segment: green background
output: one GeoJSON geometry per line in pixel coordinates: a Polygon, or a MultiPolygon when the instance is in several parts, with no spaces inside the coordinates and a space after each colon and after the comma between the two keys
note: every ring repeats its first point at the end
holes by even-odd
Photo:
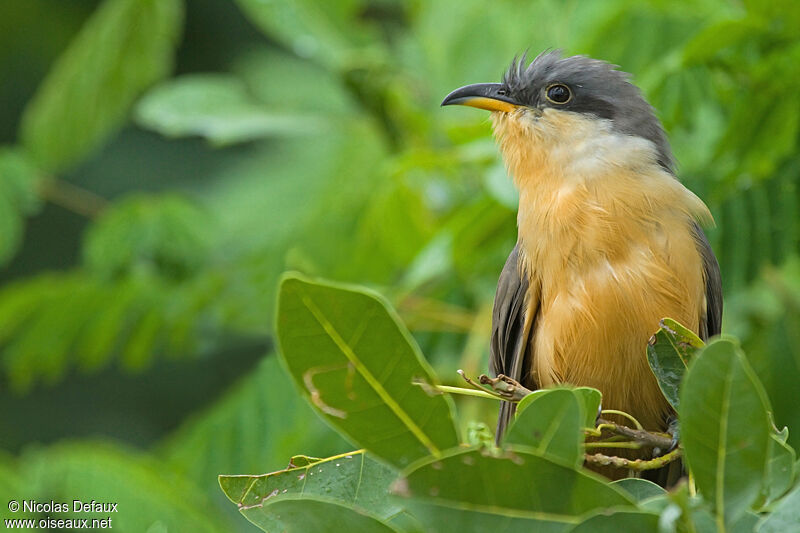
{"type": "MultiPolygon", "coordinates": [[[[449,90],[473,82],[498,81],[515,54],[558,48],[610,61],[631,73],[665,124],[679,164],[679,177],[709,205],[718,226],[707,233],[721,264],[725,298],[723,331],[737,336],[769,395],[778,425],[800,428],[800,209],[798,131],[800,124],[800,7],[795,1],[482,1],[478,0],[400,1],[115,0],[93,1],[25,0],[0,6],[0,418],[0,496],[7,499],[119,501],[118,531],[254,531],[218,489],[217,473],[259,473],[283,468],[297,452],[322,457],[351,447],[315,417],[271,355],[277,278],[284,269],[370,286],[390,299],[444,382],[455,384],[457,367],[474,376],[486,370],[490,312],[496,278],[515,240],[515,194],[498,157],[485,112],[438,108],[449,90]]],[[[459,401],[460,418],[493,424],[494,405],[477,400],[459,401]]],[[[788,438],[798,448],[800,431],[788,438]]]]}

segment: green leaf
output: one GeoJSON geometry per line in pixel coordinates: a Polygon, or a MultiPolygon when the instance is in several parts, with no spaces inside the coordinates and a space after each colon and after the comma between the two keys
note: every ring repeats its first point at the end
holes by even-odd
{"type": "Polygon", "coordinates": [[[541,390],[529,395],[519,402],[516,416],[503,440],[503,444],[516,444],[531,447],[539,454],[562,460],[577,467],[583,463],[583,452],[582,445],[584,438],[582,431],[585,418],[582,399],[569,388],[541,390]]]}
{"type": "Polygon", "coordinates": [[[4,503],[3,518],[10,518],[25,519],[36,518],[35,513],[28,512],[23,508],[12,514],[6,514],[7,506],[12,500],[16,500],[22,507],[22,498],[27,495],[27,487],[25,481],[11,462],[11,460],[6,458],[4,453],[0,453],[0,497],[4,503]]]}
{"type": "Polygon", "coordinates": [[[80,160],[106,140],[124,121],[130,107],[141,92],[154,82],[165,76],[171,69],[173,52],[178,40],[182,21],[183,7],[180,0],[105,0],[59,58],[24,112],[20,134],[24,145],[38,164],[51,171],[58,171],[80,160]]]}
{"type": "MultiPolygon", "coordinates": [[[[113,527],[123,531],[145,531],[159,520],[171,531],[221,532],[227,530],[210,510],[209,501],[198,492],[197,487],[173,472],[162,463],[137,453],[106,444],[81,442],[57,445],[22,455],[20,473],[24,478],[27,497],[47,501],[51,500],[69,502],[71,508],[73,499],[89,502],[93,500],[118,503],[118,512],[111,514],[113,527]]],[[[108,518],[108,513],[70,513],[58,514],[58,518],[108,518]]]]}
{"type": "Polygon", "coordinates": [[[638,503],[649,498],[666,494],[666,491],[658,485],[645,479],[637,478],[625,478],[611,483],[611,484],[622,489],[632,496],[638,503]]]}
{"type": "Polygon", "coordinates": [[[24,217],[38,211],[40,204],[36,189],[38,178],[38,173],[35,167],[21,151],[13,148],[3,147],[0,151],[0,265],[7,263],[14,255],[21,244],[24,230],[24,217]]]}
{"type": "Polygon", "coordinates": [[[600,478],[553,461],[525,447],[513,447],[493,457],[488,450],[450,450],[439,459],[426,458],[410,466],[394,489],[400,495],[411,499],[410,506],[423,523],[435,524],[439,532],[474,531],[513,531],[517,530],[560,531],[580,522],[580,515],[608,507],[633,505],[633,500],[625,493],[603,482],[600,478]]]}
{"type": "Polygon", "coordinates": [[[277,500],[286,497],[324,497],[329,501],[367,512],[383,520],[389,519],[403,510],[397,501],[389,498],[389,487],[398,474],[395,470],[367,456],[363,450],[361,450],[326,458],[305,466],[293,467],[259,476],[219,475],[220,486],[228,498],[239,506],[248,518],[247,509],[266,503],[273,498],[277,500]]]}
{"type": "Polygon", "coordinates": [[[284,111],[271,111],[260,104],[249,95],[243,82],[233,76],[221,74],[194,74],[172,79],[148,92],[136,107],[135,118],[139,125],[170,137],[201,136],[215,146],[223,146],[278,135],[294,135],[319,130],[323,125],[320,118],[298,114],[291,114],[284,111]]]}
{"type": "Polygon", "coordinates": [[[396,466],[403,466],[422,457],[441,454],[442,450],[455,446],[458,440],[453,418],[452,400],[447,395],[429,395],[424,388],[412,384],[419,379],[434,384],[436,379],[412,337],[383,299],[371,291],[324,282],[314,282],[290,273],[281,281],[277,318],[277,333],[282,357],[297,385],[326,420],[359,445],[396,466]]]}
{"type": "Polygon", "coordinates": [[[732,524],[727,531],[729,533],[753,533],[759,520],[759,515],[753,512],[748,510],[732,524]]]}
{"type": "Polygon", "coordinates": [[[671,318],[665,318],[660,321],[660,328],[651,338],[647,347],[647,358],[651,369],[657,380],[662,392],[673,408],[678,409],[679,403],[679,389],[687,366],[695,355],[696,351],[704,346],[703,341],[687,328],[671,318]]]}
{"type": "Polygon", "coordinates": [[[377,518],[361,511],[333,502],[321,497],[310,498],[306,497],[293,496],[280,498],[272,502],[241,509],[242,514],[258,527],[269,533],[337,533],[348,532],[371,533],[390,533],[398,531],[377,518]]]}
{"type": "Polygon", "coordinates": [[[584,520],[573,528],[567,531],[571,533],[617,533],[621,531],[640,532],[659,531],[659,515],[643,511],[631,510],[624,509],[616,511],[610,510],[601,511],[584,520]]]}
{"type": "Polygon", "coordinates": [[[117,202],[103,213],[99,219],[90,227],[84,247],[84,261],[90,270],[105,279],[120,278],[130,275],[154,274],[170,280],[183,280],[197,273],[208,259],[211,249],[212,240],[209,229],[209,213],[186,198],[175,194],[155,195],[134,195],[117,202]]]}
{"type": "MultiPolygon", "coordinates": [[[[336,70],[348,67],[360,45],[365,43],[367,35],[361,10],[365,8],[360,0],[318,3],[311,0],[298,0],[291,2],[265,2],[257,0],[237,0],[238,4],[247,17],[269,37],[281,43],[302,57],[312,58],[336,70]]],[[[370,44],[374,47],[378,42],[373,40],[370,44]]]]}
{"type": "Polygon", "coordinates": [[[600,391],[591,387],[576,387],[571,389],[575,393],[582,399],[584,410],[585,419],[584,424],[586,428],[594,428],[596,424],[596,420],[598,416],[601,403],[602,395],[600,391]]]}
{"type": "Polygon", "coordinates": [[[238,55],[231,67],[236,76],[246,85],[247,93],[271,109],[281,109],[289,111],[306,112],[334,118],[337,122],[349,116],[352,117],[364,112],[350,93],[337,73],[328,71],[322,65],[302,59],[286,50],[270,46],[263,46],[238,55]]]}
{"type": "Polygon", "coordinates": [[[744,41],[755,39],[768,30],[767,20],[759,17],[748,17],[741,19],[726,19],[710,24],[704,28],[685,45],[682,52],[683,60],[686,65],[708,62],[718,53],[744,41]]]}
{"type": "Polygon", "coordinates": [[[767,464],[769,437],[771,431],[766,394],[737,344],[728,339],[721,339],[708,344],[695,359],[688,370],[681,395],[680,412],[683,445],[688,463],[701,493],[713,504],[718,527],[733,523],[758,497],[767,464]]]}
{"type": "Polygon", "coordinates": [[[773,432],[770,436],[767,467],[764,478],[764,484],[762,491],[763,503],[761,507],[766,507],[786,493],[792,486],[795,475],[795,464],[796,456],[795,451],[778,435],[773,432]]]}
{"type": "Polygon", "coordinates": [[[756,529],[757,533],[787,533],[800,531],[799,523],[800,525],[800,487],[796,487],[795,489],[779,501],[772,513],[763,517],[756,529]]]}

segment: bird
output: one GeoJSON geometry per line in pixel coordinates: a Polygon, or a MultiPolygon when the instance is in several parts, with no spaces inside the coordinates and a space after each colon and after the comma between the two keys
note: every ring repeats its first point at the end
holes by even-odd
{"type": "MultiPolygon", "coordinates": [[[[594,387],[601,391],[603,407],[628,412],[650,431],[667,431],[676,415],[661,392],[646,359],[646,345],[664,317],[674,318],[704,339],[720,333],[723,307],[720,268],[703,228],[714,225],[708,206],[677,179],[675,162],[665,131],[655,112],[626,72],[607,62],[581,55],[564,57],[560,50],[544,51],[528,64],[527,56],[515,57],[499,83],[477,83],[454,90],[440,105],[464,105],[490,111],[493,132],[506,167],[520,195],[517,216],[518,239],[500,274],[493,306],[489,366],[493,375],[506,375],[532,390],[565,384],[594,387]]],[[[515,403],[502,402],[496,434],[499,443],[514,414],[515,403]]]]}

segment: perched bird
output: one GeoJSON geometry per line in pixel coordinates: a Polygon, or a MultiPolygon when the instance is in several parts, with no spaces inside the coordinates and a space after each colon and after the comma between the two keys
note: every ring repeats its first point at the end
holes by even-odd
{"type": "MultiPolygon", "coordinates": [[[[646,430],[665,431],[672,413],[646,361],[646,344],[663,317],[671,317],[693,329],[703,339],[721,332],[722,299],[719,266],[701,226],[714,223],[705,204],[676,179],[672,152],[659,119],[627,75],[608,63],[583,56],[564,57],[557,51],[540,54],[528,66],[525,57],[514,61],[501,82],[467,85],[449,94],[441,105],[465,105],[492,111],[493,130],[507,167],[519,192],[518,240],[501,273],[494,302],[490,362],[491,372],[511,377],[532,390],[562,383],[594,387],[602,391],[604,408],[624,410],[641,421],[646,430]]],[[[514,404],[502,403],[497,434],[499,441],[514,412],[514,404]]]]}

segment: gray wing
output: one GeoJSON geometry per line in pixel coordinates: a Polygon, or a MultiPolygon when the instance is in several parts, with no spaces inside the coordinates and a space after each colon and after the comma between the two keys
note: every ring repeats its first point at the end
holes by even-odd
{"type": "Polygon", "coordinates": [[[695,239],[703,260],[704,276],[706,283],[706,305],[707,309],[705,317],[700,317],[699,336],[704,340],[720,334],[723,308],[721,277],[719,266],[716,258],[705,234],[698,224],[694,223],[693,230],[693,235],[695,239]]]}
{"type": "MultiPolygon", "coordinates": [[[[520,275],[519,260],[519,244],[517,244],[509,256],[499,278],[492,314],[492,331],[490,351],[490,370],[495,376],[502,374],[512,378],[531,390],[535,390],[536,386],[531,376],[533,324],[536,306],[534,302],[529,302],[529,279],[520,275]]],[[[508,402],[502,402],[498,419],[496,438],[499,442],[515,411],[515,404],[508,402]]]]}

